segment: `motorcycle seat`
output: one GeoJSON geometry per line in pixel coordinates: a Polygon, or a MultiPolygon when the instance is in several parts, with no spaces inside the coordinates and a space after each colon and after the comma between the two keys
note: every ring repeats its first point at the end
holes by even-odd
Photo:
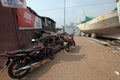
{"type": "Polygon", "coordinates": [[[33,49],[29,49],[25,50],[21,50],[13,51],[6,54],[12,55],[19,54],[29,54],[35,50],[33,49]]]}

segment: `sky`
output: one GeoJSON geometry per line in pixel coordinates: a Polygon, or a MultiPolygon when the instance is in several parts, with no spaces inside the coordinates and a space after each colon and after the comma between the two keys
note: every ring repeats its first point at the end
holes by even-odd
{"type": "MultiPolygon", "coordinates": [[[[66,22],[65,20],[66,24],[70,25],[68,24],[73,23],[80,23],[80,22],[85,20],[85,16],[96,17],[107,13],[112,12],[112,10],[116,8],[116,5],[115,0],[66,0],[66,22]]],[[[27,2],[27,6],[31,7],[32,9],[38,13],[38,15],[43,16],[49,17],[55,21],[56,21],[56,26],[58,27],[62,27],[64,24],[64,0],[26,0],[27,2]]]]}

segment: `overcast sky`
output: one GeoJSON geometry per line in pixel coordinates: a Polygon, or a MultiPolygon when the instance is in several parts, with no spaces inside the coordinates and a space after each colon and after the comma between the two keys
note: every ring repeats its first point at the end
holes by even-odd
{"type": "MultiPolygon", "coordinates": [[[[111,12],[116,6],[115,0],[66,0],[66,24],[69,24],[73,22],[76,23],[83,21],[85,19],[85,15],[87,16],[96,17],[101,15],[107,13],[111,12]]],[[[56,21],[57,25],[57,27],[62,27],[60,26],[64,25],[64,0],[27,0],[27,5],[37,12],[40,16],[46,16],[51,18],[56,21]]]]}

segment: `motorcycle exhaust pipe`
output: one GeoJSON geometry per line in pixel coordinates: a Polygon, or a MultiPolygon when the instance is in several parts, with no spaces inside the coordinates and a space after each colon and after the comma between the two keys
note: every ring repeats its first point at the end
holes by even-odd
{"type": "Polygon", "coordinates": [[[26,70],[38,64],[40,62],[36,62],[36,63],[31,64],[27,66],[20,68],[14,71],[16,73],[23,70],[26,70]]]}

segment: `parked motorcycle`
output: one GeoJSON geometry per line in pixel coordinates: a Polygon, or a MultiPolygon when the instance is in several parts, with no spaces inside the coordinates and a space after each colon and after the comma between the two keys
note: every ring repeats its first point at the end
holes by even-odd
{"type": "Polygon", "coordinates": [[[32,67],[33,67],[38,64],[39,64],[44,61],[44,59],[48,58],[52,60],[53,58],[54,60],[54,54],[55,54],[52,48],[49,47],[49,45],[45,45],[45,43],[43,44],[44,43],[39,43],[32,48],[33,49],[24,50],[20,50],[11,52],[7,52],[3,54],[0,54],[0,57],[4,57],[7,61],[6,62],[3,70],[7,68],[8,68],[8,74],[11,78],[18,79],[25,77],[30,71],[32,67]]]}
{"type": "Polygon", "coordinates": [[[70,51],[72,46],[75,46],[74,36],[73,35],[75,34],[70,34],[72,35],[67,35],[64,39],[65,49],[68,53],[70,51]]]}

